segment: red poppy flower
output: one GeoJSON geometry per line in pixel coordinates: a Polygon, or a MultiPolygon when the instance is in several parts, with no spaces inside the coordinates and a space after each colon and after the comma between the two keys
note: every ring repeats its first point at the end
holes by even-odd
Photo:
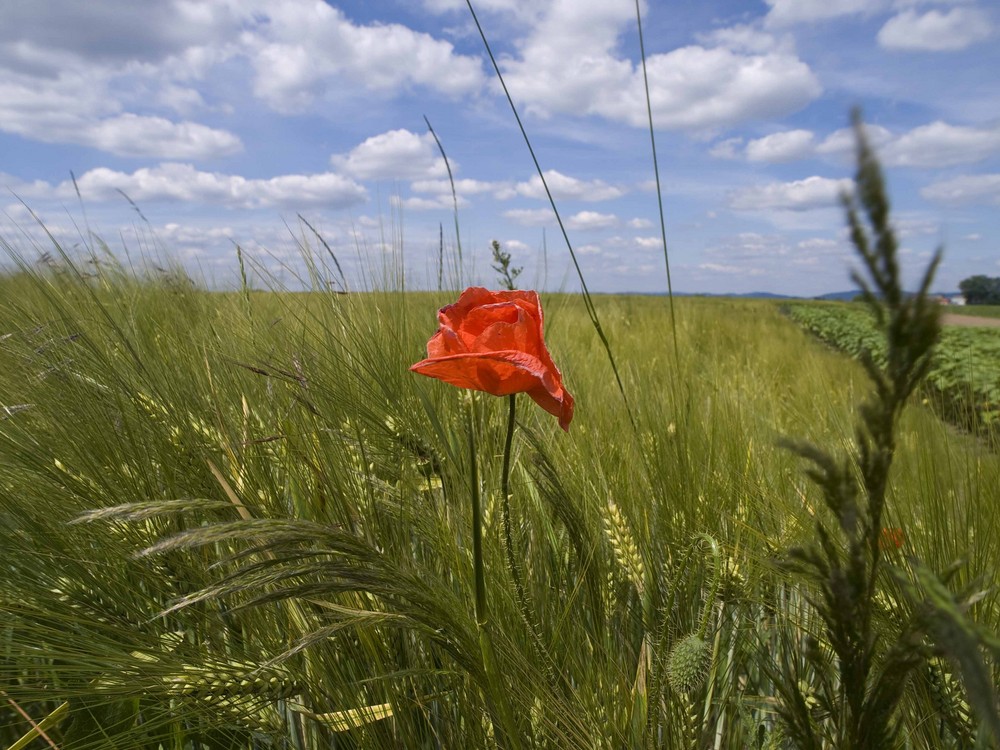
{"type": "Polygon", "coordinates": [[[543,340],[543,318],[538,294],[533,291],[491,291],[477,286],[465,290],[456,303],[441,308],[438,313],[440,327],[427,344],[427,358],[413,365],[412,371],[464,388],[483,391],[496,396],[503,396],[524,392],[549,413],[557,417],[562,428],[567,431],[573,415],[574,400],[563,386],[561,374],[553,362],[543,340]]]}
{"type": "Polygon", "coordinates": [[[881,529],[879,543],[881,550],[899,549],[903,546],[905,539],[903,529],[895,527],[891,528],[887,527],[881,529]]]}

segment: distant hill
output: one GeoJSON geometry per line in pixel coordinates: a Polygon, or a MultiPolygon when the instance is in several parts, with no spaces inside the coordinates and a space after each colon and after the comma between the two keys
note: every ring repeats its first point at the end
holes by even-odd
{"type": "Polygon", "coordinates": [[[832,292],[814,297],[814,299],[830,301],[850,301],[856,298],[861,293],[859,289],[850,291],[832,292]]]}
{"type": "MultiPolygon", "coordinates": [[[[813,299],[829,301],[852,301],[861,293],[860,290],[854,290],[852,291],[845,291],[829,293],[815,297],[813,299]]],[[[960,292],[955,291],[953,292],[932,292],[930,296],[937,296],[949,298],[960,296],[960,292]]]]}

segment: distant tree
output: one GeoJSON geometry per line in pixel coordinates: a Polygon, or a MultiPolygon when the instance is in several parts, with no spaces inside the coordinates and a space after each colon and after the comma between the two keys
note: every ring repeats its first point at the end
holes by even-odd
{"type": "Polygon", "coordinates": [[[965,279],[959,283],[959,288],[966,300],[967,304],[976,305],[995,305],[1000,304],[1000,278],[990,277],[983,275],[976,275],[965,279]]]}

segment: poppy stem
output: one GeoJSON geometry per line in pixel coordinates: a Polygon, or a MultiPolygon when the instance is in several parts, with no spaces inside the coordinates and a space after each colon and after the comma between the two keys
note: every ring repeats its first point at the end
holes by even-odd
{"type": "Polygon", "coordinates": [[[509,571],[515,587],[518,602],[523,616],[527,619],[527,601],[522,580],[513,548],[512,521],[511,523],[509,480],[513,435],[515,427],[516,401],[515,393],[508,397],[509,409],[507,427],[503,458],[501,481],[501,506],[505,549],[509,571]]]}
{"type": "Polygon", "coordinates": [[[486,594],[482,538],[483,538],[483,522],[477,463],[477,455],[474,423],[471,404],[467,412],[469,444],[470,472],[470,487],[473,540],[472,538],[475,590],[475,614],[478,627],[482,630],[487,626],[489,618],[486,594]]]}
{"type": "Polygon", "coordinates": [[[501,482],[501,508],[504,538],[504,546],[508,569],[515,587],[516,596],[522,619],[527,627],[533,645],[545,669],[551,685],[555,686],[559,684],[551,656],[544,645],[539,628],[531,614],[520,568],[514,551],[510,504],[509,480],[513,435],[515,427],[516,403],[515,394],[511,394],[508,401],[509,405],[507,428],[503,458],[501,482]]]}
{"type": "Polygon", "coordinates": [[[509,516],[509,478],[513,435],[515,427],[516,403],[516,394],[512,394],[508,397],[509,407],[506,436],[504,449],[501,482],[502,501],[504,510],[505,533],[509,536],[510,529],[509,516]]]}
{"type": "Polygon", "coordinates": [[[486,592],[483,547],[483,521],[477,462],[476,438],[473,414],[473,400],[467,410],[467,422],[469,442],[470,474],[470,490],[472,510],[473,558],[475,589],[475,615],[486,682],[483,686],[483,692],[489,706],[494,728],[502,747],[510,746],[514,750],[519,750],[520,744],[513,715],[506,699],[506,690],[497,665],[497,660],[489,626],[489,614],[486,592]]]}

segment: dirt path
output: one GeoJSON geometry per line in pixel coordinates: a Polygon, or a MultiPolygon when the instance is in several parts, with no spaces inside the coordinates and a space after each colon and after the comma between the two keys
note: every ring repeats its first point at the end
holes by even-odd
{"type": "Polygon", "coordinates": [[[945,313],[941,316],[943,325],[971,327],[1000,327],[1000,318],[996,318],[980,317],[961,315],[950,313],[945,313]]]}

